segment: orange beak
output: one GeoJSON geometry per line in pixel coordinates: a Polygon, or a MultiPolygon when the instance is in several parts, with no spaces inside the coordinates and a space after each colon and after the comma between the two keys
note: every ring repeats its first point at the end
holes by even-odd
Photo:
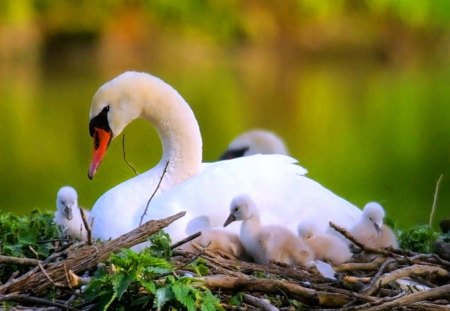
{"type": "Polygon", "coordinates": [[[88,175],[89,179],[93,179],[97,169],[101,163],[105,155],[112,137],[112,132],[99,128],[94,128],[94,133],[93,137],[94,141],[94,148],[91,161],[89,168],[88,175]]]}

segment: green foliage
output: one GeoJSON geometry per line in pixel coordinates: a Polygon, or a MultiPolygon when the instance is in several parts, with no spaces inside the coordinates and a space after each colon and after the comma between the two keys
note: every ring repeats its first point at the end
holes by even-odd
{"type": "Polygon", "coordinates": [[[149,237],[148,241],[149,240],[151,244],[147,249],[150,253],[151,254],[156,257],[160,257],[168,259],[172,256],[171,242],[170,237],[168,234],[163,231],[159,231],[159,232],[149,237]]]}
{"type": "Polygon", "coordinates": [[[53,249],[51,243],[40,243],[41,241],[54,239],[58,237],[58,233],[56,227],[53,223],[53,214],[49,212],[41,212],[38,210],[33,210],[29,216],[17,216],[6,212],[0,211],[0,253],[4,255],[22,257],[36,258],[35,254],[29,248],[31,245],[39,255],[45,259],[53,249]]]}
{"type": "MultiPolygon", "coordinates": [[[[46,258],[53,250],[53,246],[50,242],[42,243],[42,241],[46,241],[54,239],[58,237],[58,233],[56,227],[53,223],[53,214],[49,212],[42,212],[35,210],[28,215],[22,216],[17,216],[7,212],[0,211],[0,254],[7,256],[36,258],[36,256],[30,247],[38,253],[40,259],[46,258]]],[[[0,266],[0,281],[3,282],[7,280],[12,272],[23,269],[27,269],[27,267],[18,267],[14,265],[0,266]]]]}
{"type": "Polygon", "coordinates": [[[434,243],[439,236],[439,233],[434,231],[429,225],[418,225],[410,228],[406,230],[400,231],[399,230],[398,237],[401,249],[404,249],[422,253],[429,253],[433,252],[434,248],[434,243]]]}
{"type": "MultiPolygon", "coordinates": [[[[167,256],[171,255],[170,246],[170,240],[167,234],[159,233],[151,237],[150,241],[155,244],[138,253],[128,249],[122,250],[119,254],[110,256],[108,267],[104,267],[98,270],[84,293],[85,298],[91,301],[97,300],[101,309],[106,310],[110,308],[121,310],[133,308],[139,309],[143,308],[147,309],[154,308],[159,310],[164,307],[170,306],[176,309],[195,310],[201,309],[205,311],[222,309],[218,298],[213,295],[209,290],[196,282],[194,278],[190,277],[177,276],[174,272],[174,268],[168,260],[167,256]]],[[[193,265],[200,272],[204,272],[201,262],[193,265]]]]}

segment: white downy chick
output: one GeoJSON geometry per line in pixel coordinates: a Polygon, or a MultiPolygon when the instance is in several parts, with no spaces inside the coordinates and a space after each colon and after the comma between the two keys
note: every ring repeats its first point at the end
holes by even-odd
{"type": "MultiPolygon", "coordinates": [[[[77,197],[77,193],[74,188],[68,186],[60,188],[57,194],[56,205],[56,209],[53,220],[60,230],[61,232],[61,237],[68,237],[85,241],[87,240],[87,233],[81,216],[80,209],[78,205],[77,197]]],[[[88,215],[88,211],[84,210],[87,219],[88,215]]]]}
{"type": "Polygon", "coordinates": [[[272,225],[262,226],[260,222],[260,217],[256,206],[252,200],[247,194],[236,196],[232,201],[230,207],[230,215],[223,225],[226,226],[234,221],[242,221],[240,232],[240,239],[246,251],[257,263],[266,264],[270,262],[278,262],[293,265],[297,265],[305,267],[310,267],[313,263],[313,251],[305,242],[290,231],[283,227],[278,225],[272,225]]]}

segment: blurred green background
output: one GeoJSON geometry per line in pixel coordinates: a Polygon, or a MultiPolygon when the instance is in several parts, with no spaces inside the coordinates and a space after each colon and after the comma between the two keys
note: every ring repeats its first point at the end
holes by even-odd
{"type": "MultiPolygon", "coordinates": [[[[450,1],[446,0],[294,0],[272,1],[267,0],[107,1],[0,0],[0,208],[22,214],[34,208],[53,210],[57,190],[68,183],[78,190],[80,204],[89,208],[105,190],[134,175],[123,159],[120,139],[113,144],[94,181],[88,181],[87,174],[92,142],[88,134],[88,112],[92,96],[99,86],[125,70],[147,71],[161,77],[175,87],[191,105],[199,121],[204,141],[204,161],[215,161],[235,135],[254,127],[272,129],[285,139],[290,151],[309,171],[309,176],[360,207],[373,199],[385,205],[389,217],[401,227],[428,222],[437,179],[444,174],[434,224],[450,214],[449,152],[450,148],[450,1]]],[[[127,158],[141,172],[153,166],[159,160],[161,149],[156,133],[143,121],[131,124],[125,132],[127,158]]]]}

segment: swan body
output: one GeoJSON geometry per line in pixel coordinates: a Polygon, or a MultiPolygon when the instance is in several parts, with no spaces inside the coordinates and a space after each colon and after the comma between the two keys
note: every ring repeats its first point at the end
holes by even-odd
{"type": "Polygon", "coordinates": [[[231,159],[243,156],[248,156],[258,154],[280,154],[287,155],[289,154],[283,140],[279,136],[268,130],[254,129],[245,132],[236,137],[229,145],[226,151],[222,155],[220,159],[224,160],[227,159],[231,159]]]}
{"type": "Polygon", "coordinates": [[[298,235],[312,248],[316,260],[322,260],[328,262],[333,265],[338,265],[351,260],[352,254],[347,243],[345,242],[337,236],[326,232],[322,232],[318,231],[315,224],[308,221],[299,224],[298,229],[298,235]]]}
{"type": "Polygon", "coordinates": [[[237,221],[242,221],[240,232],[240,239],[246,251],[257,263],[266,264],[272,261],[303,266],[311,266],[313,263],[313,251],[303,240],[281,225],[272,225],[262,226],[260,219],[259,212],[255,204],[248,195],[244,194],[238,196],[233,199],[230,205],[230,214],[224,224],[225,227],[232,222],[237,221]]]}
{"type": "MultiPolygon", "coordinates": [[[[186,215],[165,229],[175,242],[196,231],[205,229],[204,222],[192,223],[193,219],[207,218],[212,227],[220,227],[228,215],[229,204],[234,197],[243,192],[248,193],[259,207],[262,220],[285,225],[294,233],[300,219],[312,219],[321,228],[327,227],[330,220],[346,228],[350,228],[360,218],[361,210],[305,176],[307,171],[297,164],[295,159],[282,155],[260,155],[210,163],[201,163],[202,145],[199,127],[192,110],[180,95],[171,87],[160,79],[145,73],[127,72],[101,86],[94,96],[90,112],[90,133],[94,140],[94,150],[88,176],[93,178],[105,154],[111,140],[118,136],[127,124],[138,118],[145,118],[155,126],[162,141],[163,153],[161,160],[154,168],[120,184],[103,194],[94,205],[91,211],[93,237],[103,239],[114,238],[131,230],[139,225],[150,197],[165,172],[157,192],[149,205],[143,221],[163,218],[185,210],[186,215]]],[[[229,231],[239,233],[239,225],[231,225],[229,231]]]]}
{"type": "Polygon", "coordinates": [[[367,246],[374,248],[385,248],[390,246],[394,248],[398,248],[398,243],[394,233],[390,228],[383,223],[385,212],[382,206],[376,202],[368,202],[364,208],[360,220],[351,228],[350,232],[358,241],[367,246]]]}
{"type": "MultiPolygon", "coordinates": [[[[53,221],[57,225],[61,232],[61,237],[68,237],[85,241],[87,240],[87,232],[85,228],[84,223],[82,219],[80,209],[81,209],[78,205],[77,197],[77,193],[74,188],[68,186],[60,188],[57,194],[56,205],[56,209],[53,221]]],[[[87,217],[89,211],[83,210],[87,217]]]]}

